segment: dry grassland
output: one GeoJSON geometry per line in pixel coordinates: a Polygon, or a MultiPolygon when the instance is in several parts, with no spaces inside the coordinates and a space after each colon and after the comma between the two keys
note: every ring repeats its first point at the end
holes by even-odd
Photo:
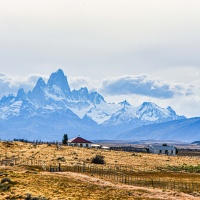
{"type": "Polygon", "coordinates": [[[106,163],[103,168],[121,167],[124,170],[131,169],[134,176],[148,178],[161,178],[165,180],[171,180],[187,182],[196,182],[200,183],[200,173],[175,172],[165,171],[167,165],[174,166],[190,165],[195,166],[200,165],[200,159],[197,157],[181,157],[177,156],[171,157],[163,155],[156,155],[140,153],[135,153],[111,151],[107,151],[98,149],[90,149],[84,148],[63,146],[59,149],[54,145],[49,146],[46,144],[36,146],[31,144],[16,142],[0,142],[0,160],[5,159],[17,158],[17,165],[12,167],[10,166],[0,167],[0,178],[9,177],[13,182],[8,190],[4,191],[0,191],[0,199],[25,199],[28,193],[40,199],[61,199],[200,199],[199,193],[191,194],[186,194],[169,191],[164,191],[159,189],[141,188],[132,186],[122,185],[104,180],[98,178],[70,172],[57,173],[43,172],[40,169],[50,165],[57,165],[61,162],[61,167],[67,165],[76,165],[89,164],[94,156],[98,154],[105,156],[106,163]],[[38,164],[42,166],[39,168],[32,166],[24,166],[26,161],[30,165],[34,165],[38,164]],[[156,171],[157,167],[165,169],[162,171],[156,171]]]}

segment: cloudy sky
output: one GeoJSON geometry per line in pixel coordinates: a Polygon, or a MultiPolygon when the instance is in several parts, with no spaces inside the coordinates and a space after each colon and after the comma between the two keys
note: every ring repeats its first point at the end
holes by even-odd
{"type": "Polygon", "coordinates": [[[200,47],[200,0],[194,0],[100,0],[0,0],[0,96],[9,93],[15,93],[19,87],[23,87],[27,90],[33,87],[39,75],[46,79],[51,73],[59,68],[63,69],[68,78],[72,88],[78,88],[85,85],[92,90],[97,90],[104,95],[107,101],[119,101],[125,98],[133,104],[139,104],[143,101],[153,101],[161,106],[172,106],[179,114],[183,114],[189,117],[194,116],[200,116],[200,61],[199,57],[200,47]]]}

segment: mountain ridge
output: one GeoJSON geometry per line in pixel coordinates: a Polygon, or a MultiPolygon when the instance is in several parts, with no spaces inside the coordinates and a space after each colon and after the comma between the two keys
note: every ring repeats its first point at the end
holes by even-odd
{"type": "Polygon", "coordinates": [[[170,121],[161,123],[146,125],[144,125],[140,127],[135,128],[127,132],[120,133],[116,138],[119,139],[123,139],[128,138],[131,140],[139,140],[137,139],[144,140],[152,139],[159,140],[170,140],[173,138],[174,140],[178,140],[178,138],[182,141],[187,142],[191,142],[199,139],[200,137],[200,117],[194,117],[196,118],[183,119],[170,121]]]}
{"type": "Polygon", "coordinates": [[[13,133],[16,123],[21,123],[21,127],[18,127],[18,131],[25,134],[25,129],[29,135],[29,133],[36,134],[32,136],[38,137],[38,135],[44,134],[44,139],[46,134],[45,127],[49,130],[49,134],[56,135],[56,131],[60,134],[71,131],[73,136],[85,134],[92,138],[112,138],[121,132],[130,130],[139,126],[164,122],[181,119],[187,119],[183,116],[179,116],[171,107],[162,108],[151,102],[145,102],[140,106],[135,107],[130,104],[126,100],[117,104],[113,103],[107,103],[102,95],[97,92],[89,92],[87,88],[83,87],[78,90],[71,90],[67,78],[62,70],[60,69],[51,74],[47,82],[46,82],[41,78],[39,78],[34,88],[26,94],[23,88],[19,89],[16,96],[12,95],[4,96],[0,101],[0,123],[9,130],[13,133]],[[57,121],[57,116],[60,116],[59,120],[60,127],[53,122],[53,116],[57,121]],[[35,124],[30,122],[31,120],[36,121],[35,124]],[[51,124],[46,119],[50,118],[51,124]],[[23,118],[23,123],[19,122],[23,118]],[[37,128],[41,125],[41,129],[37,128]]]}

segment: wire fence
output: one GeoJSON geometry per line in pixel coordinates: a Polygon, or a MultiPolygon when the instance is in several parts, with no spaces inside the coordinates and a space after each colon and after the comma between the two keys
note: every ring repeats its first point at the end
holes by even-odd
{"type": "MultiPolygon", "coordinates": [[[[165,190],[174,190],[186,193],[200,192],[200,183],[194,182],[185,182],[170,180],[166,180],[159,178],[155,178],[137,177],[133,175],[129,172],[124,172],[106,168],[102,167],[86,165],[75,165],[73,166],[51,166],[49,167],[49,171],[54,172],[59,172],[57,171],[66,172],[70,172],[81,173],[94,176],[117,183],[125,184],[135,186],[139,186],[151,188],[159,188],[165,190]]],[[[48,166],[47,169],[48,171],[48,166]]]]}
{"type": "MultiPolygon", "coordinates": [[[[196,173],[200,173],[200,165],[193,166],[191,165],[171,166],[172,165],[162,166],[155,166],[135,165],[129,165],[111,164],[108,164],[104,165],[104,168],[121,172],[127,172],[127,171],[135,173],[133,172],[183,172],[196,173]]],[[[50,161],[46,161],[41,159],[36,159],[28,157],[29,158],[18,157],[20,158],[5,159],[0,161],[0,165],[14,165],[18,164],[25,165],[34,165],[32,166],[40,165],[38,166],[47,165],[56,165],[58,162],[58,160],[53,161],[55,162],[50,161]]],[[[71,162],[71,164],[67,163],[63,165],[77,165],[77,162],[71,162]]],[[[88,162],[87,165],[89,165],[88,162]]]]}
{"type": "MultiPolygon", "coordinates": [[[[142,172],[167,172],[167,170],[172,172],[182,170],[184,171],[184,169],[177,169],[177,167],[171,167],[167,166],[166,168],[158,167],[137,166],[119,165],[104,165],[86,164],[80,165],[72,163],[66,165],[56,164],[51,162],[47,162],[44,160],[25,158],[19,157],[21,158],[16,158],[4,159],[0,161],[0,165],[23,165],[32,167],[37,166],[43,171],[58,172],[58,171],[63,172],[70,172],[81,173],[101,178],[112,182],[134,186],[146,187],[153,188],[159,188],[165,190],[173,190],[188,193],[200,192],[200,182],[182,181],[176,181],[172,179],[168,179],[143,177],[136,174],[142,172]]],[[[198,171],[194,169],[189,172],[198,173],[198,171]]]]}

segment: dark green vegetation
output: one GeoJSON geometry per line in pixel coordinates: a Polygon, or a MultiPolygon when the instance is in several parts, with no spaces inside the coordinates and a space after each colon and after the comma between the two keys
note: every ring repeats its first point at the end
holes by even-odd
{"type": "Polygon", "coordinates": [[[92,157],[92,163],[97,164],[105,164],[104,156],[100,155],[96,155],[93,159],[92,157]]]}
{"type": "Polygon", "coordinates": [[[67,145],[68,141],[68,135],[66,134],[64,134],[62,142],[64,145],[67,145]]]}
{"type": "Polygon", "coordinates": [[[172,171],[180,171],[192,173],[200,173],[200,165],[195,165],[197,166],[191,165],[183,164],[185,165],[177,166],[169,166],[171,165],[167,166],[167,170],[168,169],[172,171]]]}

